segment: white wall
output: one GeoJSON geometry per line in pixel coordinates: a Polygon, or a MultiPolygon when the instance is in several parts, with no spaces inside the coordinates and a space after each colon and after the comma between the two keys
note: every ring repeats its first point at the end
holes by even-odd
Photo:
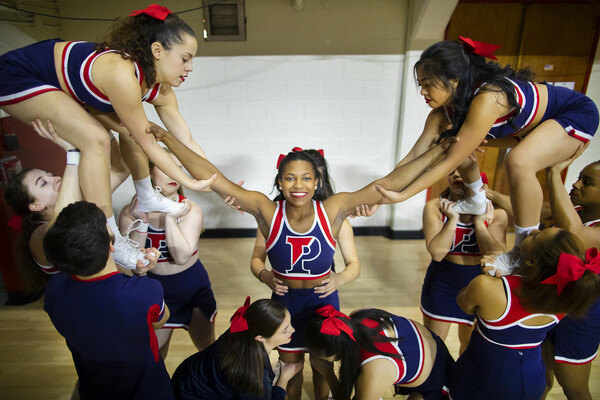
{"type": "MultiPolygon", "coordinates": [[[[579,172],[587,165],[593,162],[600,160],[600,137],[595,137],[591,142],[589,146],[584,153],[577,159],[573,163],[569,168],[565,182],[565,186],[569,192],[572,185],[577,179],[579,172]]],[[[586,93],[595,103],[600,109],[600,42],[596,50],[594,63],[592,67],[591,75],[586,93]]]]}
{"type": "MultiPolygon", "coordinates": [[[[196,140],[202,145],[211,161],[227,176],[234,181],[244,180],[246,188],[270,194],[276,173],[275,164],[280,153],[287,153],[294,146],[324,149],[337,191],[355,190],[388,173],[396,163],[395,154],[398,125],[403,59],[402,55],[353,55],[349,56],[264,56],[195,58],[193,72],[182,86],[176,90],[180,109],[196,140]]],[[[257,226],[250,215],[241,216],[221,203],[215,193],[188,193],[189,197],[198,202],[205,212],[206,228],[247,228],[257,226]]],[[[381,210],[374,217],[354,220],[354,225],[388,226],[390,208],[381,210]]],[[[114,206],[117,211],[130,199],[133,192],[132,184],[129,180],[113,195],[114,206]]],[[[159,121],[151,105],[146,109],[150,120],[159,121]]]]}

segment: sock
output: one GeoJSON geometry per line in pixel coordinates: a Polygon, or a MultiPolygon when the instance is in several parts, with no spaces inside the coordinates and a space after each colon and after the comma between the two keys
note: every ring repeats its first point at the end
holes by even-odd
{"type": "Polygon", "coordinates": [[[521,227],[515,224],[514,223],[515,235],[515,242],[514,246],[519,248],[521,244],[524,239],[529,235],[532,230],[537,229],[539,228],[539,224],[533,226],[525,227],[521,227]]]}
{"type": "Polygon", "coordinates": [[[473,193],[473,194],[470,198],[474,200],[477,203],[483,203],[487,200],[486,198],[485,191],[480,191],[483,185],[483,182],[481,178],[480,178],[474,182],[470,183],[468,183],[464,182],[465,186],[467,186],[473,193]]]}
{"type": "Polygon", "coordinates": [[[133,181],[135,189],[137,195],[139,200],[145,201],[150,199],[154,193],[154,191],[150,177],[150,175],[142,179],[133,181]]]}
{"type": "Polygon", "coordinates": [[[114,215],[108,218],[107,219],[107,225],[108,225],[115,236],[115,238],[119,236],[121,236],[119,229],[116,223],[116,221],[114,215]]]}

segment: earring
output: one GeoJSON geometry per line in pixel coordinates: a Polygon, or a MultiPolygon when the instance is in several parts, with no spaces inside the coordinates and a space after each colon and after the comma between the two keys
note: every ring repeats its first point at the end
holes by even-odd
{"type": "Polygon", "coordinates": [[[283,187],[279,186],[279,190],[282,190],[282,188],[283,187]]]}
{"type": "Polygon", "coordinates": [[[317,188],[316,184],[314,188],[315,188],[315,191],[317,188]]]}

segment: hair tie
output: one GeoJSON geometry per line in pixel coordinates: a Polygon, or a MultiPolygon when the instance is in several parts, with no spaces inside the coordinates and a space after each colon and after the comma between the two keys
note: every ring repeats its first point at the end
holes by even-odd
{"type": "Polygon", "coordinates": [[[144,14],[149,16],[158,20],[165,21],[168,15],[173,13],[167,8],[156,4],[152,4],[144,9],[132,11],[128,16],[136,16],[140,14],[144,14]]]}
{"type": "Polygon", "coordinates": [[[248,308],[250,304],[250,296],[247,296],[243,306],[237,309],[233,316],[231,318],[231,322],[230,333],[234,333],[248,330],[248,324],[245,315],[248,308]]]}
{"type": "Polygon", "coordinates": [[[20,234],[22,230],[23,218],[21,215],[16,214],[8,221],[7,225],[17,231],[18,234],[20,234]]]}
{"type": "MultiPolygon", "coordinates": [[[[277,161],[276,168],[279,169],[280,165],[283,160],[287,155],[283,154],[280,154],[277,161]]],[[[303,151],[305,150],[299,147],[293,147],[291,151],[292,152],[296,152],[303,151]]],[[[320,153],[323,158],[324,156],[324,150],[322,149],[315,150],[320,153]]]]}
{"type": "Polygon", "coordinates": [[[492,53],[496,50],[502,46],[483,42],[476,41],[465,37],[459,36],[459,38],[463,43],[463,47],[468,51],[473,52],[473,53],[493,60],[497,60],[497,57],[492,53]]]}
{"type": "Polygon", "coordinates": [[[558,294],[560,295],[564,288],[568,283],[576,281],[583,276],[586,270],[588,270],[596,274],[600,274],[600,256],[596,248],[591,248],[586,251],[585,262],[573,255],[565,253],[561,253],[557,265],[557,270],[555,274],[546,279],[541,282],[543,284],[556,284],[558,294]]]}
{"type": "Polygon", "coordinates": [[[342,331],[346,333],[352,340],[356,342],[353,332],[352,328],[343,321],[335,317],[342,317],[340,318],[351,319],[348,316],[335,309],[332,305],[327,305],[316,310],[316,313],[322,316],[326,317],[321,326],[320,332],[324,334],[335,336],[340,336],[342,331]]]}

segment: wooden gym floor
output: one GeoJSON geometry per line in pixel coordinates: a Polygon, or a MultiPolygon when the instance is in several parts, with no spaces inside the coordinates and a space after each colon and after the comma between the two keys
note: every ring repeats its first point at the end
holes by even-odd
{"type": "MultiPolygon", "coordinates": [[[[76,374],[71,357],[62,337],[56,332],[43,308],[43,298],[36,302],[25,306],[0,306],[0,399],[21,400],[34,400],[69,399],[76,378],[76,374]]],[[[422,318],[418,307],[421,284],[430,259],[422,240],[391,240],[381,237],[364,236],[355,238],[362,270],[361,276],[354,282],[340,289],[342,311],[347,312],[364,307],[377,307],[421,322],[422,318]]],[[[216,332],[219,336],[227,327],[231,315],[243,302],[247,294],[254,300],[271,296],[268,288],[256,280],[248,270],[254,239],[240,239],[201,239],[199,246],[200,257],[209,273],[217,301],[219,311],[216,321],[216,332]]],[[[176,329],[171,342],[170,351],[166,361],[167,368],[171,374],[183,359],[194,353],[195,349],[185,331],[176,329]]],[[[592,397],[600,399],[600,363],[594,361],[590,385],[592,397]]],[[[452,329],[446,342],[453,356],[457,357],[458,345],[456,327],[452,329]]],[[[304,368],[305,380],[303,399],[313,398],[309,368],[304,368]]],[[[566,398],[556,383],[548,398],[554,400],[566,398]]],[[[340,255],[336,253],[336,266],[342,266],[343,262],[340,255]]],[[[383,399],[392,399],[391,389],[383,399]]],[[[275,359],[276,351],[270,355],[275,359]]]]}

